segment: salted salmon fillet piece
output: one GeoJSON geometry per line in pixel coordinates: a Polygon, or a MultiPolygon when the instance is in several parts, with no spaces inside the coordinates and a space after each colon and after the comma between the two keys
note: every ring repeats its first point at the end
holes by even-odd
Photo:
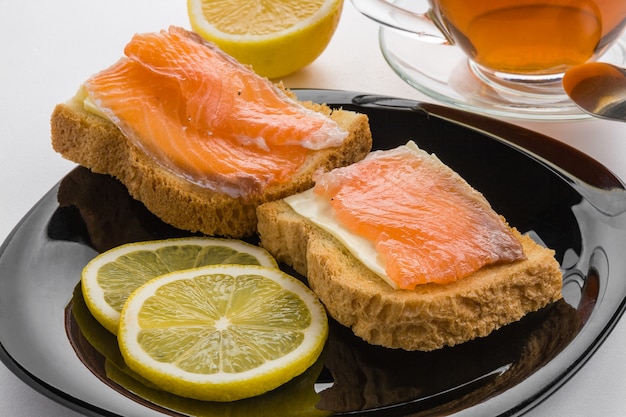
{"type": "Polygon", "coordinates": [[[235,197],[257,195],[270,185],[288,182],[313,152],[341,145],[347,134],[330,118],[304,107],[268,80],[258,75],[197,35],[176,26],[166,31],[135,35],[124,51],[125,56],[114,65],[90,78],[84,85],[90,100],[102,114],[106,115],[127,137],[162,166],[196,184],[235,197]]]}
{"type": "Polygon", "coordinates": [[[314,192],[329,201],[338,220],[351,231],[374,242],[377,250],[383,257],[387,275],[399,288],[412,290],[418,285],[428,283],[446,284],[466,277],[486,265],[511,262],[525,258],[522,246],[502,217],[495,212],[483,195],[470,186],[463,178],[435,157],[416,147],[403,146],[387,151],[375,151],[360,162],[322,174],[317,177],[314,192]]]}

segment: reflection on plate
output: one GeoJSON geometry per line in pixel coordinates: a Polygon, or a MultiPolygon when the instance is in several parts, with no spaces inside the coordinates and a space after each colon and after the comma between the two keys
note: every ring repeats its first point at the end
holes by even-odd
{"type": "Polygon", "coordinates": [[[115,338],[93,320],[76,290],[82,268],[96,253],[126,242],[188,234],[162,223],[129,195],[116,180],[79,167],[72,171],[33,208],[3,245],[0,254],[0,292],[2,299],[0,322],[0,359],[18,376],[45,395],[76,410],[94,415],[275,415],[278,406],[282,415],[448,415],[463,416],[520,415],[552,392],[577,370],[601,343],[623,311],[626,300],[626,260],[622,255],[626,245],[626,208],[623,184],[601,165],[561,143],[511,125],[453,109],[398,99],[327,90],[300,90],[299,97],[369,114],[376,148],[392,148],[411,139],[449,164],[485,195],[512,224],[554,248],[563,270],[565,299],[478,340],[432,352],[407,352],[368,345],[332,321],[330,336],[321,360],[302,376],[266,395],[236,403],[218,404],[188,400],[159,391],[128,370],[121,360],[115,338]]]}
{"type": "Polygon", "coordinates": [[[320,360],[303,374],[278,389],[257,397],[231,403],[215,403],[186,399],[160,390],[136,374],[125,365],[117,346],[116,338],[92,317],[84,302],[78,285],[66,312],[66,321],[68,336],[80,360],[105,384],[128,398],[169,415],[236,416],[317,416],[350,414],[358,411],[379,414],[383,411],[410,412],[416,415],[436,415],[462,410],[506,390],[524,379],[553,358],[570,342],[578,330],[580,321],[576,310],[564,300],[558,302],[494,333],[489,337],[469,342],[459,346],[428,353],[386,349],[370,345],[357,338],[347,329],[331,320],[329,339],[320,360]]]}
{"type": "MultiPolygon", "coordinates": [[[[391,68],[406,82],[423,93],[441,102],[453,105],[460,108],[490,115],[529,119],[563,120],[588,118],[590,116],[580,110],[567,96],[561,86],[560,81],[535,85],[528,85],[523,90],[512,85],[496,85],[474,71],[462,51],[455,46],[432,44],[417,39],[415,35],[381,26],[379,37],[381,51],[391,68]]],[[[602,56],[600,61],[624,66],[626,62],[626,36],[602,56]]]]}

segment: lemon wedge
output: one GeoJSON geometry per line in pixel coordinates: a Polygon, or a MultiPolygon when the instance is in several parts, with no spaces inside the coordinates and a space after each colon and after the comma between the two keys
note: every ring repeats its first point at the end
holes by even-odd
{"type": "Polygon", "coordinates": [[[163,390],[185,397],[208,401],[232,401],[255,396],[274,389],[301,374],[315,363],[322,351],[328,334],[328,324],[324,308],[312,291],[301,282],[277,269],[257,266],[227,265],[217,265],[175,272],[153,279],[133,292],[126,302],[122,311],[118,335],[120,350],[126,363],[131,369],[163,390]]]}
{"type": "Polygon", "coordinates": [[[117,334],[121,309],[128,297],[133,291],[152,278],[175,271],[208,265],[221,264],[250,264],[278,268],[277,264],[273,257],[264,249],[239,240],[197,237],[131,243],[116,247],[97,256],[88,263],[82,271],[81,286],[86,305],[98,322],[113,334],[117,334]]]}
{"type": "Polygon", "coordinates": [[[188,0],[187,7],[192,29],[206,39],[215,43],[225,52],[244,64],[250,65],[257,74],[270,78],[278,78],[290,74],[311,63],[325,50],[333,35],[340,19],[343,4],[343,0],[303,0],[299,1],[267,0],[246,1],[242,0],[188,0]]]}

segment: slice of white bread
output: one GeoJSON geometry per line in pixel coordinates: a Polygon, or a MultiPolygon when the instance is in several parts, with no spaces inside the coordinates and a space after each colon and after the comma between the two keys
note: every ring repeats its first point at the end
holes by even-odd
{"type": "Polygon", "coordinates": [[[280,262],[285,263],[307,278],[308,283],[324,304],[332,317],[369,343],[391,348],[428,351],[461,343],[479,337],[485,336],[504,325],[518,320],[528,313],[539,309],[561,298],[562,276],[553,251],[537,244],[529,237],[513,231],[522,244],[527,259],[508,264],[487,266],[467,277],[450,284],[419,284],[415,290],[395,290],[361,263],[333,236],[298,214],[283,200],[260,205],[257,210],[258,230],[262,245],[280,262]]]}
{"type": "Polygon", "coordinates": [[[342,110],[332,110],[326,106],[312,103],[303,103],[306,107],[328,115],[349,133],[342,146],[317,151],[292,180],[287,183],[267,188],[262,195],[247,199],[236,198],[198,186],[164,169],[129,141],[113,123],[84,109],[81,101],[74,99],[56,106],[51,117],[52,147],[64,157],[97,173],[108,174],[120,180],[127,188],[130,194],[165,222],[181,229],[212,235],[239,238],[253,235],[256,230],[256,207],[261,203],[282,198],[309,188],[313,185],[312,174],[318,169],[328,170],[353,163],[365,157],[371,149],[372,141],[367,115],[342,110]]]}

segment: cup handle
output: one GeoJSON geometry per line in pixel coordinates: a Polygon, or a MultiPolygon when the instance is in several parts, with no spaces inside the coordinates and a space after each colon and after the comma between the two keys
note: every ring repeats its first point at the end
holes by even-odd
{"type": "Polygon", "coordinates": [[[392,28],[397,29],[417,35],[420,40],[431,43],[438,44],[453,44],[452,40],[438,18],[437,14],[431,8],[425,13],[414,12],[403,8],[386,0],[352,0],[353,4],[358,11],[369,18],[379,23],[392,28]]]}

